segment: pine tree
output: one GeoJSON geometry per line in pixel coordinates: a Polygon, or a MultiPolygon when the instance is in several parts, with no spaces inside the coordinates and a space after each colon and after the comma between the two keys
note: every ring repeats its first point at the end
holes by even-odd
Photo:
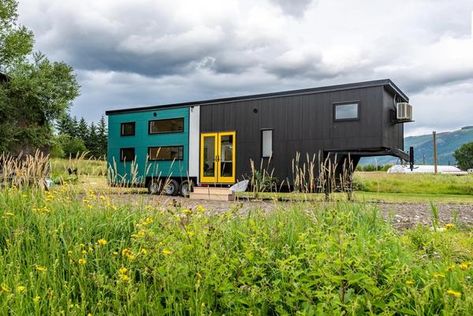
{"type": "MultiPolygon", "coordinates": [[[[87,123],[83,117],[81,117],[77,127],[77,137],[83,141],[85,144],[88,138],[89,130],[87,123]]],[[[88,148],[89,150],[91,149],[89,148],[88,148]]]]}
{"type": "Polygon", "coordinates": [[[94,157],[98,157],[100,155],[97,149],[98,143],[97,129],[94,123],[92,121],[89,128],[87,140],[85,145],[89,151],[90,155],[94,157]]]}
{"type": "Polygon", "coordinates": [[[97,128],[97,153],[99,158],[105,157],[107,153],[107,137],[108,131],[107,133],[107,128],[104,116],[102,116],[98,123],[97,128]]]}

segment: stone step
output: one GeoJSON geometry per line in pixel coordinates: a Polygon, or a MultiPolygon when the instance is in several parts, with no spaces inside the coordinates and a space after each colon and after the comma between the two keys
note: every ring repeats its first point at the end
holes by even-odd
{"type": "Polygon", "coordinates": [[[232,201],[235,199],[235,195],[233,193],[225,194],[217,194],[201,193],[191,192],[189,198],[191,199],[200,200],[204,200],[223,201],[232,201]]]}

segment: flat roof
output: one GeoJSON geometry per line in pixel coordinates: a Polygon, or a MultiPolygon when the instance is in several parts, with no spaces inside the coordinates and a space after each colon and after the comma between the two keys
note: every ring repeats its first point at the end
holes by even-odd
{"type": "Polygon", "coordinates": [[[389,79],[381,79],[383,80],[378,80],[344,84],[319,87],[305,89],[291,90],[278,92],[249,95],[234,97],[230,97],[197,101],[184,102],[178,103],[158,105],[134,107],[124,109],[110,110],[105,112],[106,115],[133,112],[137,112],[155,110],[164,108],[188,106],[205,105],[253,100],[273,98],[273,97],[292,96],[328,92],[364,88],[383,86],[388,89],[391,93],[399,95],[404,101],[408,102],[409,100],[407,96],[389,79]]]}

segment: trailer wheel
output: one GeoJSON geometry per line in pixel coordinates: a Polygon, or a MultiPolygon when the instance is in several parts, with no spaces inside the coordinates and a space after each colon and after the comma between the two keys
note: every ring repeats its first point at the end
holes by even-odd
{"type": "Polygon", "coordinates": [[[191,191],[192,193],[193,189],[193,186],[192,181],[191,181],[186,180],[182,182],[180,186],[180,194],[184,197],[189,197],[191,191]]]}
{"type": "Polygon", "coordinates": [[[160,190],[160,183],[155,179],[153,179],[149,181],[148,188],[148,193],[151,194],[158,194],[160,190]]]}
{"type": "Polygon", "coordinates": [[[162,190],[163,193],[167,195],[172,195],[170,196],[177,195],[179,192],[179,185],[177,181],[172,179],[168,180],[167,180],[162,190]]]}

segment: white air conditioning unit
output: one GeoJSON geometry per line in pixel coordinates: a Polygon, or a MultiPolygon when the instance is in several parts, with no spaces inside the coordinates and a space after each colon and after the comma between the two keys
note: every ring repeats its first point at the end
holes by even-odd
{"type": "Polygon", "coordinates": [[[412,106],[408,103],[406,102],[396,103],[396,119],[400,121],[412,121],[412,106]]]}

